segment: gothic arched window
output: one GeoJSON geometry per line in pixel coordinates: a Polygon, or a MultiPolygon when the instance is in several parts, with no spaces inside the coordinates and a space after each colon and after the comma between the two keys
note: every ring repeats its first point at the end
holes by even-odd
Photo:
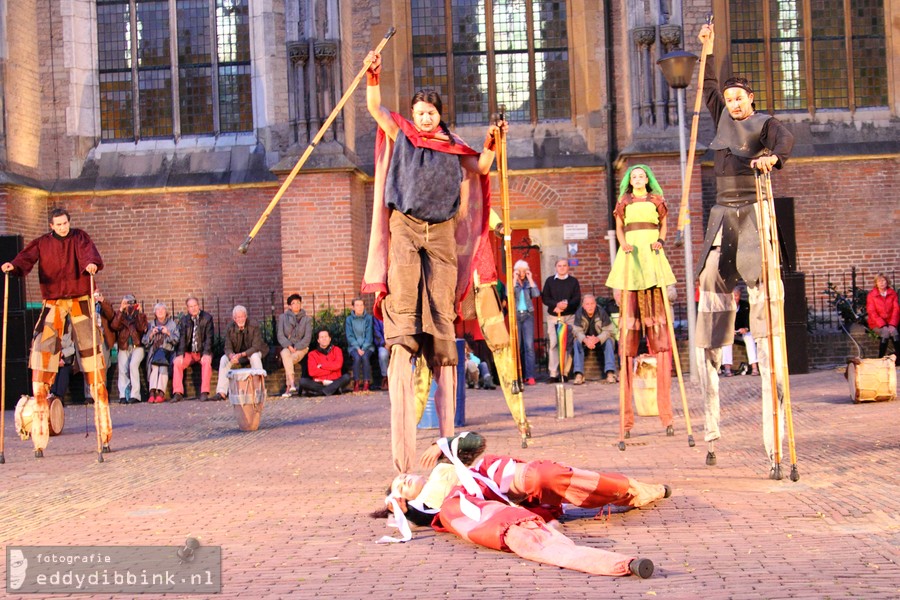
{"type": "Polygon", "coordinates": [[[101,135],[103,140],[118,140],[248,131],[253,129],[251,93],[248,0],[97,0],[101,135]]]}
{"type": "Polygon", "coordinates": [[[506,105],[508,121],[534,122],[571,118],[571,103],[566,1],[560,0],[411,0],[414,83],[416,88],[434,88],[442,94],[448,119],[457,125],[484,124],[499,105],[506,105]]]}

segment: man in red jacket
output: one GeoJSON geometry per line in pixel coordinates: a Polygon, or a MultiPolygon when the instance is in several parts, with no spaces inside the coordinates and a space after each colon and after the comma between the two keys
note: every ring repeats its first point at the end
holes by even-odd
{"type": "Polygon", "coordinates": [[[37,263],[41,292],[44,299],[42,312],[36,325],[29,366],[32,370],[33,391],[37,404],[31,428],[31,433],[36,457],[41,457],[49,439],[49,389],[58,372],[62,338],[67,316],[72,324],[72,338],[77,348],[85,374],[92,389],[96,389],[95,399],[96,421],[104,452],[108,452],[112,429],[104,378],[106,366],[99,346],[102,338],[91,318],[91,277],[104,267],[102,258],[88,234],[82,230],[70,227],[70,218],[66,209],[56,208],[51,211],[49,217],[51,232],[32,240],[11,262],[4,263],[0,268],[3,272],[25,277],[37,263]]]}
{"type": "Polygon", "coordinates": [[[310,377],[302,377],[299,382],[299,389],[308,391],[313,395],[320,395],[329,396],[338,392],[350,381],[350,373],[342,374],[343,358],[343,353],[341,349],[333,345],[330,334],[326,329],[322,329],[317,332],[317,340],[318,346],[307,355],[307,370],[310,377]]]}

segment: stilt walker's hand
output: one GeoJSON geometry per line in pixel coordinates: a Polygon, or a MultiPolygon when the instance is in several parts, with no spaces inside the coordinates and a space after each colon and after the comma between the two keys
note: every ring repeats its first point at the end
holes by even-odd
{"type": "Polygon", "coordinates": [[[370,63],[366,72],[367,84],[369,86],[378,86],[380,83],[380,74],[382,63],[381,56],[373,51],[370,51],[365,60],[370,63]]]}
{"type": "Polygon", "coordinates": [[[95,275],[97,273],[98,269],[97,265],[93,263],[89,263],[85,268],[85,271],[91,275],[95,275]]]}
{"type": "Polygon", "coordinates": [[[768,173],[772,171],[779,160],[776,155],[772,155],[768,156],[764,156],[751,161],[751,167],[759,170],[763,173],[768,173]]]}
{"type": "Polygon", "coordinates": [[[715,36],[713,23],[703,24],[698,35],[699,40],[703,46],[703,52],[707,55],[713,54],[713,47],[715,36]]]}
{"type": "Polygon", "coordinates": [[[508,125],[505,120],[500,120],[493,124],[489,128],[484,143],[484,150],[495,152],[496,150],[496,141],[501,133],[505,135],[508,130],[508,125]]]}

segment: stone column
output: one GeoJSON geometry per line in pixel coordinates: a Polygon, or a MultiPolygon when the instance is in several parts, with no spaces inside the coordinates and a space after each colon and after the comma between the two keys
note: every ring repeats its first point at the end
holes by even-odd
{"type": "Polygon", "coordinates": [[[637,47],[637,51],[641,67],[640,82],[640,87],[638,88],[640,124],[645,127],[654,125],[653,106],[654,97],[653,88],[654,75],[652,70],[651,57],[651,48],[656,40],[656,26],[642,26],[632,29],[632,38],[637,47]]]}

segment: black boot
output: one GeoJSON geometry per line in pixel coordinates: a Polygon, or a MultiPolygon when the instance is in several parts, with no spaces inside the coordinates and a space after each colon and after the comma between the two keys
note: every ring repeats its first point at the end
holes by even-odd
{"type": "Polygon", "coordinates": [[[889,339],[887,338],[882,338],[879,344],[879,351],[878,358],[881,358],[885,356],[889,339]]]}
{"type": "Polygon", "coordinates": [[[647,558],[636,558],[629,562],[629,571],[640,579],[645,579],[650,577],[653,574],[654,568],[653,562],[647,558]]]}

